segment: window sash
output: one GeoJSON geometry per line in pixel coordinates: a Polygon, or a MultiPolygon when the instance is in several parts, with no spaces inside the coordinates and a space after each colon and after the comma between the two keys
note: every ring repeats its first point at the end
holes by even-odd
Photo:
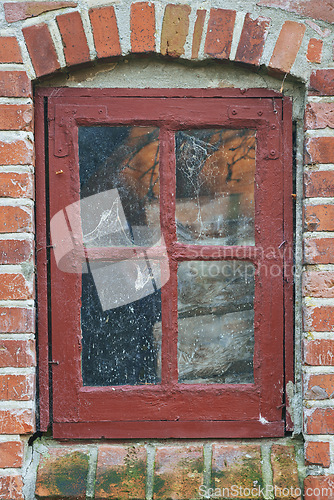
{"type": "MultiPolygon", "coordinates": [[[[283,435],[281,390],[283,386],[283,279],[270,282],[260,272],[256,285],[256,325],[263,323],[256,328],[254,364],[257,375],[254,384],[237,385],[201,384],[177,384],[177,338],[176,275],[177,261],[194,260],[194,252],[199,246],[177,243],[175,233],[165,232],[165,238],[170,257],[171,281],[163,289],[163,331],[167,332],[164,345],[165,371],[162,385],[125,387],[82,387],[80,379],[80,303],[81,279],[77,275],[67,276],[64,288],[64,277],[60,275],[51,252],[51,278],[54,282],[51,298],[52,348],[53,367],[54,428],[58,437],[62,437],[64,432],[74,436],[76,432],[82,433],[79,422],[91,422],[91,427],[81,437],[98,437],[106,419],[117,423],[109,437],[134,434],[132,422],[140,423],[144,438],[147,431],[151,437],[164,435],[163,426],[157,431],[159,422],[170,422],[169,431],[179,436],[185,433],[191,437],[190,422],[199,422],[204,425],[203,436],[209,437],[211,424],[214,437],[230,435],[241,437],[248,435],[283,435]],[[69,317],[64,317],[60,298],[70,299],[72,308],[69,317]],[[157,422],[151,435],[146,422],[157,422]],[[267,328],[275,334],[270,337],[264,333],[267,328]],[[280,304],[279,311],[270,309],[276,303],[280,304]],[[259,419],[260,415],[268,423],[266,427],[259,419]],[[263,306],[268,309],[263,322],[263,306]],[[234,427],[234,422],[245,423],[240,427],[234,427]],[[271,390],[274,382],[277,390],[271,390]],[[211,422],[205,428],[204,421],[211,422]],[[273,345],[278,349],[272,352],[273,345]]],[[[283,159],[289,167],[288,155],[271,160],[266,157],[265,128],[257,118],[233,118],[226,116],[214,123],[205,114],[208,101],[201,103],[204,119],[194,119],[190,103],[182,102],[183,112],[186,105],[189,121],[186,125],[201,127],[207,124],[230,128],[246,128],[251,125],[258,130],[258,160],[256,186],[264,182],[269,185],[268,175],[275,184],[275,193],[263,192],[257,186],[255,196],[258,204],[255,227],[259,227],[263,216],[266,228],[257,234],[256,247],[238,247],[200,246],[200,260],[248,260],[261,267],[275,263],[275,258],[263,258],[265,250],[272,246],[278,247],[284,240],[283,194],[290,190],[291,176],[283,186],[283,159]],[[272,210],[278,192],[278,205],[272,210]],[[265,217],[266,212],[271,215],[270,220],[265,217]]],[[[53,175],[61,165],[71,171],[73,180],[78,181],[77,166],[77,125],[97,123],[132,123],[154,124],[151,119],[134,119],[133,108],[128,117],[118,116],[114,106],[108,105],[108,117],[76,118],[71,122],[70,153],[66,156],[56,156],[57,128],[55,137],[51,127],[49,139],[50,216],[73,201],[73,186],[67,186],[64,177],[53,175]]],[[[161,191],[163,230],[175,207],[163,198],[175,184],[172,141],[171,137],[178,126],[173,122],[164,128],[165,116],[161,124],[161,182],[168,188],[161,191]]],[[[49,119],[53,120],[61,106],[61,114],[78,106],[78,96],[63,91],[59,98],[49,98],[49,119]]],[[[88,258],[112,260],[136,249],[102,249],[87,249],[88,258]]],[[[266,114],[274,99],[253,100],[237,98],[238,111],[262,108],[266,114]]],[[[82,113],[86,104],[97,106],[106,100],[82,97],[82,113]]],[[[223,90],[220,102],[229,101],[223,107],[228,115],[230,107],[236,105],[231,98],[225,99],[223,90]]],[[[282,270],[284,256],[280,253],[276,259],[282,270]]],[[[275,105],[280,114],[281,98],[276,96],[275,105]]],[[[283,124],[279,121],[280,131],[283,124]]],[[[123,106],[118,106],[119,113],[123,106]]]]}

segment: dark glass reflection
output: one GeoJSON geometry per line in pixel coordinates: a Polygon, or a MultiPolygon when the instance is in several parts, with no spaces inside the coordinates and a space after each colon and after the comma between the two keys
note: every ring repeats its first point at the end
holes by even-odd
{"type": "MultiPolygon", "coordinates": [[[[161,320],[161,305],[160,290],[161,282],[159,265],[147,259],[145,252],[139,252],[139,256],[130,260],[109,262],[87,261],[86,268],[87,272],[82,275],[82,295],[81,318],[82,340],[82,369],[83,385],[91,386],[154,384],[160,382],[160,377],[157,373],[159,346],[153,340],[154,325],[161,320]]],[[[151,127],[79,127],[79,154],[81,189],[81,223],[85,248],[148,246],[156,244],[160,241],[159,185],[159,154],[158,143],[159,129],[151,127]]]]}

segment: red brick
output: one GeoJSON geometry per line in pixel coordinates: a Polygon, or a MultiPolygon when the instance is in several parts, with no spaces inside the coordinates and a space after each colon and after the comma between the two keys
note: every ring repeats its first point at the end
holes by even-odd
{"type": "Polygon", "coordinates": [[[301,45],[306,28],[306,25],[292,21],[285,21],[281,30],[274,49],[269,65],[271,68],[276,69],[287,74],[293,65],[301,45]]]}
{"type": "Polygon", "coordinates": [[[23,460],[23,443],[20,441],[9,441],[5,442],[0,442],[0,468],[5,468],[10,467],[17,468],[22,466],[23,460]]]}
{"type": "Polygon", "coordinates": [[[321,63],[322,51],[323,45],[323,41],[319,39],[311,38],[308,45],[307,55],[306,56],[308,61],[314,63],[321,63]]]}
{"type": "Polygon", "coordinates": [[[304,362],[309,365],[318,366],[334,366],[334,340],[324,339],[318,339],[316,340],[304,341],[304,362]]]}
{"type": "Polygon", "coordinates": [[[330,2],[326,0],[290,0],[286,1],[278,0],[261,0],[257,2],[257,5],[262,6],[274,7],[277,8],[300,14],[303,16],[326,21],[333,23],[334,21],[334,12],[330,2]]]}
{"type": "Polygon", "coordinates": [[[184,54],[184,47],[189,28],[189,16],[192,8],[188,5],[176,5],[170,4],[166,6],[164,14],[161,36],[161,54],[173,57],[179,57],[184,54]]]}
{"type": "Polygon", "coordinates": [[[133,53],[140,53],[155,52],[155,7],[153,3],[143,2],[136,2],[131,4],[131,47],[133,53]]]}
{"type": "Polygon", "coordinates": [[[329,95],[334,95],[334,69],[323,69],[319,70],[315,70],[311,73],[310,80],[310,84],[309,89],[311,94],[322,95],[324,96],[329,95]]]}
{"type": "Polygon", "coordinates": [[[74,450],[64,446],[60,448],[53,448],[49,447],[47,453],[41,457],[38,469],[36,484],[36,496],[40,499],[44,498],[46,499],[55,498],[63,499],[84,500],[86,497],[86,486],[89,462],[88,450],[83,448],[74,450]]]}
{"type": "Polygon", "coordinates": [[[22,20],[37,16],[43,13],[50,11],[68,7],[76,7],[78,3],[70,1],[30,1],[26,2],[16,2],[4,3],[5,17],[7,22],[11,23],[22,20]]]}
{"type": "Polygon", "coordinates": [[[334,171],[312,171],[304,173],[304,191],[306,197],[322,197],[320,196],[329,197],[334,197],[334,171]]]}
{"type": "Polygon", "coordinates": [[[177,498],[184,499],[190,498],[192,499],[199,498],[199,488],[203,481],[203,446],[159,446],[156,451],[155,464],[154,483],[153,500],[177,498]]]}
{"type": "Polygon", "coordinates": [[[306,231],[334,231],[334,205],[307,205],[304,210],[305,226],[306,231]]]}
{"type": "Polygon", "coordinates": [[[14,104],[0,104],[0,130],[22,130],[31,131],[33,127],[33,109],[32,105],[28,104],[22,104],[18,105],[14,104]]]}
{"type": "Polygon", "coordinates": [[[29,173],[0,172],[0,197],[25,198],[33,198],[34,192],[33,175],[29,173]]]}
{"type": "Polygon", "coordinates": [[[28,367],[35,366],[35,354],[34,345],[35,345],[33,340],[22,340],[4,339],[0,339],[0,367],[28,367]]]}
{"type": "Polygon", "coordinates": [[[210,14],[205,45],[205,53],[215,58],[224,59],[228,59],[230,54],[235,20],[236,15],[236,11],[232,10],[218,9],[211,9],[210,14]]]}
{"type": "Polygon", "coordinates": [[[329,331],[334,331],[334,306],[323,306],[319,307],[311,306],[304,306],[304,329],[307,330],[324,332],[329,331]]]}
{"type": "Polygon", "coordinates": [[[321,297],[325,297],[330,298],[334,297],[334,272],[328,271],[309,271],[304,273],[303,280],[303,296],[321,297]]]}
{"type": "Polygon", "coordinates": [[[0,37],[0,63],[22,63],[22,58],[20,49],[16,37],[0,37]]]}
{"type": "Polygon", "coordinates": [[[271,19],[263,17],[259,17],[253,20],[247,12],[245,19],[239,42],[236,54],[235,60],[238,61],[255,65],[259,65],[261,58],[271,19]]]}
{"type": "Polygon", "coordinates": [[[10,475],[8,476],[0,476],[0,498],[3,500],[23,500],[24,498],[22,490],[23,485],[23,481],[21,476],[17,475],[10,475]]]}
{"type": "Polygon", "coordinates": [[[305,457],[307,465],[318,465],[328,468],[330,465],[330,447],[329,442],[314,442],[312,441],[305,444],[305,457]]]}
{"type": "Polygon", "coordinates": [[[311,137],[306,142],[306,152],[305,159],[307,163],[332,163],[334,160],[334,137],[311,137]]]}
{"type": "Polygon", "coordinates": [[[306,129],[322,129],[327,127],[334,128],[334,103],[308,103],[306,107],[305,118],[305,125],[306,129]]]}
{"type": "Polygon", "coordinates": [[[16,264],[21,263],[27,260],[32,257],[33,253],[33,242],[29,240],[0,240],[0,264],[16,264]]]}
{"type": "Polygon", "coordinates": [[[30,232],[33,230],[32,211],[31,207],[4,206],[0,206],[0,233],[21,232],[30,232]]]}
{"type": "Polygon", "coordinates": [[[6,165],[29,164],[33,163],[33,149],[31,145],[27,142],[23,140],[18,140],[13,142],[8,142],[0,141],[0,165],[6,165]]]}
{"type": "Polygon", "coordinates": [[[330,238],[308,238],[304,240],[304,262],[307,264],[329,264],[334,263],[334,239],[330,238]]]}
{"type": "MultiPolygon", "coordinates": [[[[247,488],[253,490],[254,485],[262,487],[261,460],[261,451],[259,445],[224,445],[214,444],[212,451],[212,485],[221,491],[225,488],[231,489],[234,484],[246,491],[244,496],[238,494],[238,498],[249,498],[249,493],[247,496],[247,488]]],[[[254,494],[251,498],[262,498],[254,494]]]]}
{"type": "Polygon", "coordinates": [[[96,51],[99,58],[104,58],[117,56],[121,55],[121,50],[118,31],[117,22],[113,5],[105,7],[92,9],[89,12],[93,33],[96,51]]]}
{"type": "Polygon", "coordinates": [[[317,399],[321,400],[334,398],[334,374],[319,374],[315,375],[310,375],[306,383],[305,388],[305,399],[317,399]]]}
{"type": "Polygon", "coordinates": [[[37,77],[52,73],[61,68],[60,67],[52,38],[47,25],[44,23],[28,27],[22,29],[30,56],[33,65],[36,73],[37,77]]]}
{"type": "Polygon", "coordinates": [[[0,276],[1,283],[0,290],[0,300],[22,300],[29,299],[33,297],[33,289],[32,284],[27,281],[22,274],[8,273],[1,273],[0,276]]]}
{"type": "MultiPolygon", "coordinates": [[[[0,410],[0,434],[26,434],[30,433],[34,431],[34,414],[32,410],[24,409],[12,409],[10,410],[0,410]]],[[[1,493],[1,487],[0,490],[1,493]]]]}
{"type": "Polygon", "coordinates": [[[333,486],[334,482],[334,475],[330,475],[326,476],[309,476],[305,478],[304,483],[304,496],[305,500],[332,500],[334,497],[334,490],[333,486]]]}
{"type": "Polygon", "coordinates": [[[334,434],[334,408],[318,408],[312,409],[305,410],[306,432],[311,435],[319,435],[334,434]]]}
{"type": "Polygon", "coordinates": [[[129,499],[129,498],[141,500],[146,498],[145,489],[146,491],[146,451],[144,446],[114,446],[104,445],[99,447],[96,480],[95,499],[98,500],[114,498],[121,500],[129,499]]]}
{"type": "Polygon", "coordinates": [[[206,10],[197,10],[195,23],[194,28],[192,46],[192,59],[197,59],[201,42],[203,30],[206,14],[206,10]]]}
{"type": "Polygon", "coordinates": [[[82,21],[79,12],[75,12],[62,15],[56,17],[58,25],[62,38],[64,49],[64,53],[67,65],[75,65],[90,61],[90,56],[86,36],[84,32],[82,21]]]}
{"type": "Polygon", "coordinates": [[[31,82],[27,75],[24,71],[2,71],[0,81],[0,97],[32,97],[32,92],[31,82]]]}
{"type": "Polygon", "coordinates": [[[35,325],[34,310],[20,307],[0,307],[0,333],[35,333],[35,325]]]}
{"type": "MultiPolygon", "coordinates": [[[[0,400],[5,400],[24,401],[33,400],[35,395],[34,392],[35,387],[33,375],[7,375],[0,375],[0,400]]],[[[0,462],[1,460],[1,450],[0,452],[0,462]]]]}
{"type": "MultiPolygon", "coordinates": [[[[273,445],[271,449],[271,462],[273,474],[273,485],[277,488],[275,491],[275,498],[286,498],[286,494],[284,494],[284,489],[287,488],[295,491],[299,489],[298,472],[298,468],[295,455],[295,451],[293,446],[277,445],[273,445]]],[[[293,498],[297,498],[294,495],[293,498]]]]}

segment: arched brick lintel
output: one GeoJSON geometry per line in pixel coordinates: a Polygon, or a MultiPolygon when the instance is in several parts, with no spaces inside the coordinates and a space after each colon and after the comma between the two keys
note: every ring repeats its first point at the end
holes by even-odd
{"type": "Polygon", "coordinates": [[[123,37],[124,18],[121,23],[113,5],[91,8],[84,19],[77,9],[63,14],[54,15],[60,34],[60,39],[56,41],[47,24],[39,22],[23,28],[23,34],[36,76],[40,77],[51,74],[65,67],[74,67],[101,59],[105,60],[131,54],[158,54],[172,58],[185,58],[191,60],[202,60],[208,58],[219,60],[232,60],[255,67],[265,64],[269,70],[283,74],[290,73],[297,57],[305,59],[303,66],[303,76],[308,75],[321,59],[323,42],[316,44],[313,37],[309,41],[312,45],[312,50],[302,54],[300,50],[306,31],[306,24],[288,19],[277,29],[271,18],[260,16],[256,18],[249,13],[238,13],[234,10],[217,8],[192,10],[191,4],[169,4],[164,8],[162,23],[157,22],[157,10],[153,2],[135,2],[128,6],[128,36],[123,37]],[[264,52],[269,31],[275,34],[275,41],[268,50],[264,61],[264,52]],[[237,17],[243,23],[241,29],[234,29],[237,17]],[[316,55],[314,47],[318,47],[316,55]],[[305,70],[308,65],[310,71],[305,70]]]}

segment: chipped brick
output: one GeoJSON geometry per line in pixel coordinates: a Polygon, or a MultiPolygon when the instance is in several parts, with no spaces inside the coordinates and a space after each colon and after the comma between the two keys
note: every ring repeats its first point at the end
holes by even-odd
{"type": "Polygon", "coordinates": [[[334,231],[334,205],[307,205],[304,210],[305,230],[310,231],[334,231]]]}
{"type": "Polygon", "coordinates": [[[271,18],[259,17],[253,20],[247,12],[245,19],[239,42],[236,54],[235,60],[241,62],[255,65],[259,65],[263,51],[265,42],[270,24],[271,18]]]}
{"type": "Polygon", "coordinates": [[[334,103],[308,103],[306,107],[305,114],[305,129],[323,129],[327,127],[334,128],[334,103]]]}
{"type": "Polygon", "coordinates": [[[189,16],[191,11],[191,7],[185,4],[177,5],[170,4],[166,6],[164,15],[161,36],[161,54],[173,57],[179,57],[184,54],[184,47],[189,28],[189,16]]]}
{"type": "MultiPolygon", "coordinates": [[[[28,434],[34,432],[34,414],[32,410],[22,409],[13,409],[9,410],[0,410],[0,434],[28,434]]],[[[1,486],[0,491],[1,493],[1,486]]]]}

